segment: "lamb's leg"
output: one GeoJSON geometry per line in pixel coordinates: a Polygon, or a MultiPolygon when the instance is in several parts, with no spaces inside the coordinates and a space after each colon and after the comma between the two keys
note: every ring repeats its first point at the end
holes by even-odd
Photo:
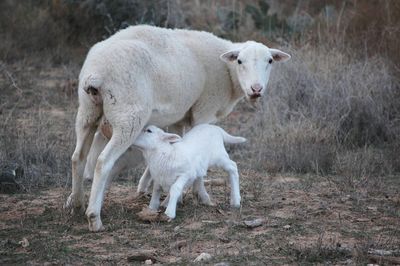
{"type": "Polygon", "coordinates": [[[149,208],[153,210],[158,210],[158,209],[160,205],[160,195],[161,189],[160,185],[156,182],[154,182],[153,187],[152,196],[149,204],[149,208]]]}
{"type": "MultiPolygon", "coordinates": [[[[169,195],[170,194],[168,194],[161,204],[161,206],[166,208],[168,206],[169,198],[170,198],[169,195]]],[[[185,193],[182,193],[179,198],[178,201],[180,204],[183,204],[183,194],[185,193]]]]}
{"type": "MultiPolygon", "coordinates": [[[[98,158],[94,175],[94,178],[90,195],[88,208],[87,208],[86,213],[89,223],[89,230],[94,231],[98,231],[104,229],[101,221],[100,214],[104,196],[107,180],[116,161],[133,143],[133,142],[142,129],[143,126],[149,115],[136,113],[133,111],[129,111],[124,113],[119,112],[109,117],[116,117],[119,119],[113,123],[110,119],[110,122],[113,127],[113,134],[110,140],[98,158]],[[122,117],[126,113],[130,117],[122,117]],[[129,123],[124,123],[125,121],[129,121],[129,123]]],[[[125,110],[130,110],[127,106],[125,110]]]]}
{"type": "Polygon", "coordinates": [[[148,166],[147,166],[141,178],[140,178],[137,190],[138,193],[147,193],[148,189],[150,185],[151,177],[150,172],[148,166]]]}
{"type": "Polygon", "coordinates": [[[230,184],[231,188],[230,200],[230,204],[232,207],[239,208],[241,199],[240,193],[239,182],[239,176],[237,166],[235,162],[229,159],[228,154],[227,157],[223,162],[222,167],[229,175],[230,184]]]}
{"type": "Polygon", "coordinates": [[[83,177],[83,173],[86,160],[96,129],[96,124],[101,114],[101,110],[97,107],[93,105],[85,105],[83,104],[79,106],[76,121],[75,127],[77,139],[75,150],[72,156],[72,191],[63,208],[70,208],[72,213],[78,209],[84,211],[84,200],[83,177]]]}
{"type": "Polygon", "coordinates": [[[215,205],[211,200],[209,195],[206,190],[204,185],[204,181],[203,177],[197,177],[193,185],[193,192],[200,200],[202,204],[209,206],[215,206],[215,205]]]}
{"type": "Polygon", "coordinates": [[[176,216],[176,210],[177,202],[182,194],[185,186],[190,179],[190,177],[188,176],[180,176],[171,187],[169,193],[169,199],[167,208],[165,212],[165,213],[169,218],[174,219],[176,216]]]}

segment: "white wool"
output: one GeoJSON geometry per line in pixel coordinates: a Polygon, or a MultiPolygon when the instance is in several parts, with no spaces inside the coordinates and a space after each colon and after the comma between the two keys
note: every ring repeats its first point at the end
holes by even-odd
{"type": "Polygon", "coordinates": [[[221,128],[213,125],[203,124],[194,127],[185,135],[181,139],[178,135],[167,133],[154,126],[148,126],[138,137],[133,144],[138,146],[142,151],[154,182],[152,198],[149,207],[157,210],[159,206],[160,188],[169,193],[169,201],[165,214],[171,218],[175,218],[176,212],[176,202],[181,196],[184,190],[195,183],[194,189],[203,203],[208,205],[212,204],[208,195],[204,187],[203,177],[206,176],[208,168],[213,166],[222,168],[229,173],[229,177],[231,185],[231,205],[234,207],[240,207],[239,175],[237,169],[236,163],[231,160],[224,147],[224,143],[241,143],[247,139],[231,136],[221,128]]]}

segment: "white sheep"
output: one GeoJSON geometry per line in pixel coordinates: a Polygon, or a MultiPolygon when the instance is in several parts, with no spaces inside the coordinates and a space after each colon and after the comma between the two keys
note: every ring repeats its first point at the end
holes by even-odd
{"type": "MultiPolygon", "coordinates": [[[[266,90],[273,62],[282,62],[291,58],[288,54],[256,42],[234,43],[217,37],[209,33],[189,30],[167,29],[150,26],[143,25],[129,27],[98,43],[90,49],[79,76],[79,105],[75,127],[77,139],[72,159],[72,191],[65,204],[66,208],[83,209],[84,203],[83,174],[88,153],[101,118],[105,117],[112,127],[112,136],[98,157],[93,176],[93,181],[86,213],[91,231],[103,230],[100,214],[107,182],[115,162],[127,151],[146,124],[151,124],[161,127],[179,124],[192,126],[203,123],[213,123],[229,114],[237,102],[244,97],[253,101],[263,95],[266,90]]],[[[149,179],[148,175],[143,177],[149,179]]]]}
{"type": "Polygon", "coordinates": [[[212,205],[210,198],[205,189],[203,177],[207,175],[207,170],[213,166],[219,167],[225,170],[229,175],[231,190],[230,203],[232,207],[240,208],[240,201],[239,176],[236,163],[230,159],[228,154],[225,149],[224,143],[228,143],[232,144],[245,142],[246,138],[231,136],[218,126],[205,124],[201,124],[194,127],[182,138],[176,134],[166,133],[162,130],[154,126],[148,126],[135,140],[134,145],[138,146],[142,151],[144,156],[153,180],[153,191],[149,207],[150,209],[157,210],[160,204],[160,195],[161,189],[165,192],[169,192],[168,199],[168,204],[165,213],[171,219],[175,218],[177,200],[181,197],[184,190],[193,184],[194,190],[203,204],[212,205]]]}

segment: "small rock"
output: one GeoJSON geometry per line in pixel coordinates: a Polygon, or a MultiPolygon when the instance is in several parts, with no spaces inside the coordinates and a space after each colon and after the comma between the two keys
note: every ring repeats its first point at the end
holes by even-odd
{"type": "Polygon", "coordinates": [[[216,224],[220,223],[220,221],[206,220],[202,220],[202,223],[211,224],[216,224]]]}
{"type": "Polygon", "coordinates": [[[148,265],[154,264],[153,263],[151,259],[147,259],[146,261],[145,259],[145,264],[148,265]]]}
{"type": "Polygon", "coordinates": [[[357,218],[356,217],[355,222],[368,222],[372,220],[368,218],[367,218],[357,218]]]}
{"type": "Polygon", "coordinates": [[[393,254],[393,251],[389,250],[384,250],[374,249],[370,249],[369,251],[368,249],[368,254],[372,254],[382,256],[389,256],[393,254]]]}
{"type": "Polygon", "coordinates": [[[175,233],[176,232],[180,230],[180,226],[176,226],[174,229],[175,233]]]}
{"type": "Polygon", "coordinates": [[[230,264],[226,262],[221,262],[214,264],[214,266],[229,266],[230,264]]]}
{"type": "Polygon", "coordinates": [[[283,227],[283,228],[288,230],[289,229],[291,228],[291,225],[286,225],[284,226],[283,227]]]}
{"type": "Polygon", "coordinates": [[[19,240],[19,244],[24,248],[28,247],[30,243],[29,242],[27,239],[27,238],[24,237],[20,242],[19,240]]]}
{"type": "Polygon", "coordinates": [[[260,226],[264,223],[265,223],[265,219],[261,218],[256,218],[258,219],[249,220],[245,220],[244,223],[248,228],[254,228],[260,226]]]}
{"type": "Polygon", "coordinates": [[[371,211],[377,211],[377,207],[373,206],[367,206],[367,209],[371,211]]]}
{"type": "Polygon", "coordinates": [[[213,257],[210,254],[206,253],[202,253],[193,261],[196,262],[202,262],[210,260],[213,257]]]}

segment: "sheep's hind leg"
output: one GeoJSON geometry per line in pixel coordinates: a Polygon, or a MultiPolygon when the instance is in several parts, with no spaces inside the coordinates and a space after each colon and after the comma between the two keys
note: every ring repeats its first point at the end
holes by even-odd
{"type": "MultiPolygon", "coordinates": [[[[107,180],[114,165],[117,160],[133,143],[133,142],[141,130],[143,126],[144,121],[148,121],[146,115],[136,113],[138,114],[130,117],[131,121],[130,125],[120,124],[113,125],[114,132],[111,138],[97,160],[92,187],[89,200],[89,204],[86,213],[89,224],[89,230],[94,231],[99,231],[104,229],[101,221],[100,214],[104,196],[107,180]]],[[[121,118],[121,114],[119,114],[119,118],[121,118]]],[[[121,119],[120,121],[125,121],[121,119]]]]}
{"type": "Polygon", "coordinates": [[[98,108],[92,108],[90,109],[80,106],[77,113],[76,122],[76,134],[77,138],[76,147],[71,159],[72,163],[72,191],[66,202],[64,206],[65,209],[71,209],[71,213],[74,213],[75,210],[79,210],[84,211],[84,198],[83,177],[83,173],[86,162],[88,152],[92,143],[94,135],[96,131],[96,124],[101,114],[98,108]]]}

